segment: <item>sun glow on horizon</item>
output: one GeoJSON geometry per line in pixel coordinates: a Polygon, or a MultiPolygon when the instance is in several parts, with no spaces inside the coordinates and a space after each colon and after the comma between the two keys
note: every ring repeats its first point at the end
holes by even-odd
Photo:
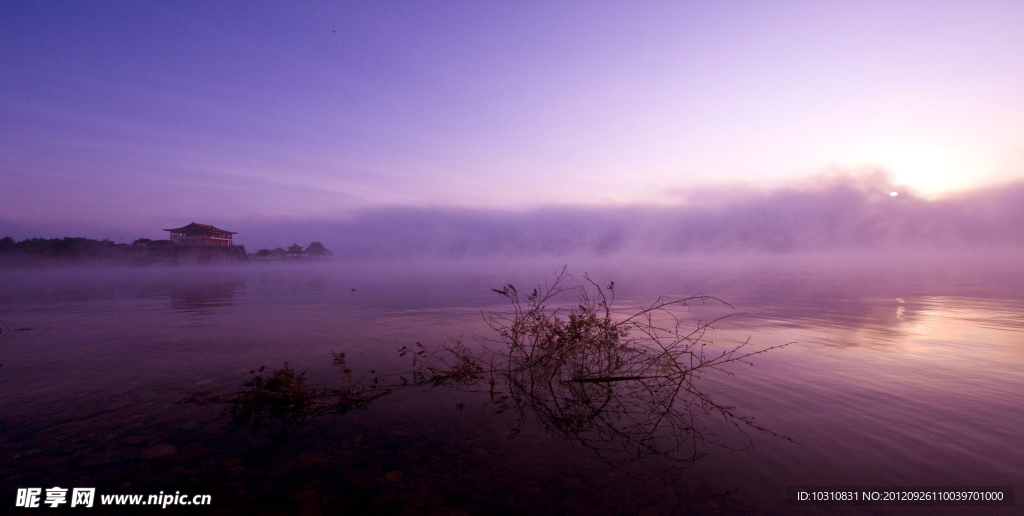
{"type": "Polygon", "coordinates": [[[890,172],[895,183],[906,186],[922,197],[933,199],[941,197],[946,194],[986,187],[998,181],[999,175],[995,173],[996,169],[995,160],[990,153],[955,147],[923,146],[913,146],[899,147],[894,145],[873,149],[865,153],[868,157],[861,163],[873,163],[873,167],[890,172]]]}

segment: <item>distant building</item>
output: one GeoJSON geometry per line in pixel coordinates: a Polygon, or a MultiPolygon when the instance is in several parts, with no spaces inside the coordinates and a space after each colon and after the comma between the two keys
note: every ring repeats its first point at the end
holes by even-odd
{"type": "Polygon", "coordinates": [[[170,232],[170,239],[173,244],[179,246],[233,246],[232,236],[238,232],[231,232],[217,228],[211,225],[199,224],[193,222],[188,225],[180,228],[170,229],[163,229],[170,232]]]}
{"type": "Polygon", "coordinates": [[[286,249],[286,256],[299,257],[304,256],[305,252],[302,247],[296,243],[286,249]]]}

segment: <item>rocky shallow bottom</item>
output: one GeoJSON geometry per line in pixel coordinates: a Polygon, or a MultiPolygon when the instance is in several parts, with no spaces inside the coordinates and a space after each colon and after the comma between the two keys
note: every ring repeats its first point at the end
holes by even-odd
{"type": "MultiPolygon", "coordinates": [[[[0,462],[0,478],[10,498],[19,487],[95,487],[100,494],[155,494],[160,493],[211,494],[211,506],[168,506],[162,514],[400,514],[404,515],[451,514],[639,514],[643,515],[757,513],[731,494],[692,483],[684,471],[667,484],[665,476],[651,476],[643,466],[620,467],[607,464],[583,449],[533,428],[511,440],[498,420],[450,411],[427,421],[379,420],[362,413],[316,422],[282,443],[264,434],[232,429],[228,419],[216,407],[176,407],[161,416],[130,416],[126,418],[105,414],[29,430],[10,432],[0,439],[0,449],[9,460],[0,462]]],[[[158,510],[153,508],[105,506],[102,512],[130,514],[158,510]]]]}

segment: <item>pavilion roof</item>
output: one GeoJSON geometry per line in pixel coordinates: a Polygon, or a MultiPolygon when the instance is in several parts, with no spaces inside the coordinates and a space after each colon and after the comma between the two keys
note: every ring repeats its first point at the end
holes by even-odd
{"type": "Polygon", "coordinates": [[[289,251],[296,252],[301,252],[303,248],[296,243],[294,244],[288,248],[289,251]]]}
{"type": "Polygon", "coordinates": [[[212,225],[202,224],[191,222],[190,224],[180,228],[168,229],[164,229],[164,231],[209,231],[230,234],[237,234],[237,232],[231,232],[217,228],[212,225]]]}

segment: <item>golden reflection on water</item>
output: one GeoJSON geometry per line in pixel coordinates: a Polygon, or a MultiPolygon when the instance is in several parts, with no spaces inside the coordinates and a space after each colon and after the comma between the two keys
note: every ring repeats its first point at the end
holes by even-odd
{"type": "Polygon", "coordinates": [[[943,296],[863,300],[855,310],[835,311],[801,314],[799,307],[792,307],[787,311],[760,316],[754,312],[750,321],[740,326],[769,328],[778,335],[787,328],[795,331],[785,333],[799,342],[826,346],[861,347],[910,356],[930,355],[938,351],[960,355],[954,348],[962,348],[977,359],[1010,359],[1016,362],[1024,362],[1024,308],[1016,302],[943,296]]]}
{"type": "Polygon", "coordinates": [[[981,360],[998,363],[1005,360],[1017,363],[1024,363],[1024,323],[1021,319],[1019,307],[987,300],[944,297],[928,297],[916,301],[915,317],[900,324],[904,354],[929,355],[935,358],[945,357],[949,360],[976,362],[981,360]]]}

